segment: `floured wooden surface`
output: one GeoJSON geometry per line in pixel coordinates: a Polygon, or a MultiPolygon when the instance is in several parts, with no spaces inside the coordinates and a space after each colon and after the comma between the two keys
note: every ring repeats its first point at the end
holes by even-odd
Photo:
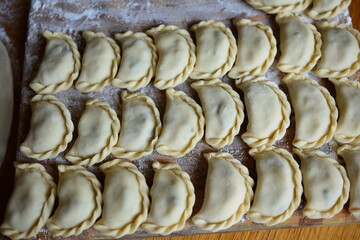
{"type": "MultiPolygon", "coordinates": [[[[80,37],[83,30],[101,31],[112,37],[115,33],[129,30],[136,31],[143,31],[160,24],[173,24],[188,29],[193,24],[201,20],[214,20],[221,21],[232,28],[235,37],[237,36],[236,29],[231,24],[231,19],[235,17],[243,17],[264,22],[272,27],[277,39],[279,34],[278,27],[274,20],[274,15],[268,15],[251,7],[242,1],[238,0],[201,1],[181,0],[163,2],[158,0],[150,1],[143,0],[125,1],[77,1],[73,4],[60,0],[49,1],[43,0],[33,1],[29,17],[29,29],[25,55],[22,95],[20,110],[19,143],[23,142],[29,129],[31,113],[29,102],[35,94],[29,87],[30,81],[34,78],[39,66],[45,47],[45,41],[41,33],[46,30],[63,32],[72,36],[77,43],[82,54],[86,42],[80,37]]],[[[193,151],[178,159],[163,156],[155,152],[134,162],[145,176],[150,187],[154,173],[151,167],[152,161],[157,160],[164,162],[177,162],[190,176],[195,188],[196,194],[195,213],[199,210],[203,201],[207,168],[207,163],[202,154],[206,152],[217,151],[201,140],[193,151]]],[[[85,108],[85,103],[88,98],[98,98],[109,103],[117,112],[120,118],[121,110],[120,89],[113,87],[105,87],[102,92],[82,93],[72,87],[68,90],[54,95],[67,106],[71,113],[75,128],[73,141],[69,145],[67,150],[54,159],[41,162],[57,180],[57,172],[56,165],[61,164],[69,164],[64,158],[65,153],[69,150],[77,136],[77,125],[80,117],[85,108]]],[[[238,224],[224,231],[225,232],[281,228],[303,226],[317,226],[360,222],[351,216],[347,210],[347,205],[343,211],[332,219],[324,220],[313,220],[306,218],[301,214],[303,203],[292,217],[284,223],[271,227],[252,223],[245,218],[238,224]]],[[[246,130],[246,120],[241,127],[241,131],[232,144],[219,150],[227,152],[231,154],[249,168],[251,176],[256,180],[255,162],[248,154],[249,147],[241,140],[240,135],[246,130]]],[[[165,91],[158,90],[152,84],[138,91],[152,98],[155,102],[163,117],[165,106],[165,91]]],[[[283,139],[275,145],[291,151],[291,143],[294,132],[294,117],[292,113],[291,125],[283,139]]],[[[279,84],[282,89],[288,94],[286,87],[279,81],[283,75],[272,66],[265,77],[279,84]]],[[[199,98],[189,84],[194,80],[189,79],[174,89],[184,91],[199,103],[199,98]]],[[[208,232],[196,229],[189,220],[186,228],[180,232],[176,232],[172,235],[182,235],[208,233],[208,232]]],[[[320,149],[332,157],[337,158],[335,151],[337,147],[337,143],[333,141],[320,149]]],[[[347,10],[332,20],[351,25],[351,19],[347,10]]],[[[83,233],[80,237],[108,238],[101,235],[91,228],[83,233]]],[[[154,235],[139,229],[139,232],[124,238],[150,237],[154,235]]],[[[86,169],[97,175],[103,184],[104,177],[96,165],[86,169]]],[[[18,161],[32,162],[32,159],[26,157],[18,151],[17,156],[18,161]]],[[[320,83],[333,92],[332,84],[320,79],[320,83]]],[[[51,236],[45,228],[38,235],[42,238],[51,236]]],[[[224,77],[223,81],[228,83],[234,87],[234,81],[224,77]]],[[[112,159],[111,154],[106,160],[112,159]]],[[[233,88],[241,94],[240,90],[233,88]]]]}

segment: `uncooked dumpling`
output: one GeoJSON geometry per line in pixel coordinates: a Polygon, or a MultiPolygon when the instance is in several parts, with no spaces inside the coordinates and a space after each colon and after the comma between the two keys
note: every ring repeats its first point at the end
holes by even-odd
{"type": "Polygon", "coordinates": [[[42,94],[56,93],[60,91],[66,90],[72,86],[74,80],[78,77],[80,70],[80,55],[78,51],[77,46],[71,37],[59,32],[44,31],[43,35],[47,41],[44,56],[37,74],[34,80],[30,83],[30,87],[37,93],[42,94]]]}
{"type": "Polygon", "coordinates": [[[311,7],[306,11],[306,14],[310,17],[314,19],[319,19],[324,18],[328,19],[336,16],[339,14],[349,6],[351,2],[351,0],[313,0],[312,3],[311,7]]]}
{"type": "Polygon", "coordinates": [[[153,37],[158,51],[159,57],[156,69],[155,80],[154,85],[159,89],[164,89],[174,87],[179,84],[184,82],[189,76],[193,70],[196,61],[195,50],[195,46],[191,38],[189,33],[185,30],[172,25],[160,25],[145,32],[152,37],[153,37]]]}
{"type": "Polygon", "coordinates": [[[281,12],[297,12],[301,11],[305,9],[311,4],[312,0],[246,0],[246,2],[255,8],[263,11],[270,14],[275,14],[281,12]]]}
{"type": "Polygon", "coordinates": [[[219,79],[213,79],[211,80],[194,82],[191,86],[193,88],[198,92],[204,112],[206,128],[205,131],[205,141],[214,148],[219,148],[231,144],[233,141],[235,136],[239,133],[241,124],[242,124],[244,117],[243,111],[244,107],[239,96],[229,85],[224,83],[219,79]]]}
{"type": "Polygon", "coordinates": [[[356,144],[360,143],[360,109],[359,105],[360,101],[360,83],[357,81],[353,81],[346,78],[340,79],[328,79],[334,83],[336,92],[336,102],[339,112],[339,117],[335,134],[334,139],[339,142],[344,143],[356,144]]]}
{"type": "Polygon", "coordinates": [[[276,21],[280,27],[280,44],[281,56],[277,64],[278,69],[283,72],[290,73],[303,74],[312,70],[321,56],[321,47],[322,43],[320,34],[313,25],[305,21],[300,17],[290,13],[279,13],[276,17],[276,21]]]}
{"type": "Polygon", "coordinates": [[[263,147],[249,150],[250,155],[256,160],[257,184],[253,203],[247,215],[251,221],[264,224],[270,226],[283,222],[290,218],[294,212],[299,207],[301,200],[301,196],[303,191],[301,183],[301,174],[299,166],[291,154],[285,150],[271,146],[269,147],[263,147]]]}
{"type": "Polygon", "coordinates": [[[337,110],[334,99],[326,88],[320,85],[314,80],[299,75],[289,74],[283,78],[289,90],[292,106],[295,113],[295,136],[293,140],[293,145],[298,148],[317,148],[330,141],[334,135],[337,125],[338,110],[337,110]]]}
{"type": "Polygon", "coordinates": [[[98,99],[89,99],[87,102],[85,111],[81,117],[78,126],[78,137],[72,147],[66,155],[65,158],[73,164],[86,165],[92,165],[105,159],[111,152],[113,147],[117,142],[120,129],[120,123],[114,110],[105,102],[103,102],[98,99]]]}
{"type": "Polygon", "coordinates": [[[166,90],[166,94],[167,98],[162,130],[158,141],[156,147],[157,152],[178,158],[183,156],[194,148],[197,143],[204,135],[204,127],[205,121],[201,107],[191,98],[183,92],[175,90],[171,88],[166,90]]]}
{"type": "Polygon", "coordinates": [[[202,229],[212,231],[217,231],[228,228],[240,221],[243,216],[249,209],[253,196],[253,192],[252,188],[254,184],[253,180],[249,175],[248,169],[244,166],[230,154],[221,152],[203,154],[208,161],[208,172],[206,181],[205,196],[203,204],[200,210],[192,219],[196,226],[202,229]]]}
{"type": "Polygon", "coordinates": [[[52,211],[54,205],[56,193],[56,186],[52,178],[41,164],[35,163],[22,163],[16,162],[15,165],[16,170],[15,175],[15,183],[13,192],[8,202],[3,223],[0,227],[0,233],[6,235],[12,239],[21,239],[34,237],[45,224],[52,211]]]}
{"type": "Polygon", "coordinates": [[[248,19],[235,18],[233,22],[236,27],[238,32],[237,47],[238,50],[235,63],[233,67],[228,74],[229,77],[234,79],[249,75],[254,76],[259,76],[264,75],[273,62],[277,52],[276,39],[274,38],[272,29],[268,26],[260,22],[252,21],[248,19]]]}
{"type": "Polygon", "coordinates": [[[360,68],[360,35],[359,31],[344,24],[338,24],[335,22],[317,22],[317,27],[321,34],[322,40],[322,50],[321,48],[322,55],[314,71],[317,76],[325,78],[339,78],[351,76],[360,68]]]}
{"type": "Polygon", "coordinates": [[[82,92],[100,91],[106,86],[110,85],[113,78],[115,78],[120,60],[120,49],[113,39],[106,37],[106,35],[102,33],[96,33],[88,31],[84,31],[83,36],[86,41],[86,47],[82,59],[82,67],[79,79],[78,80],[75,85],[78,90],[82,92]]]}
{"type": "Polygon", "coordinates": [[[138,159],[143,156],[150,155],[153,151],[153,149],[158,140],[161,129],[160,114],[152,99],[140,93],[131,94],[124,91],[121,93],[122,99],[122,128],[120,132],[118,143],[112,148],[112,154],[117,157],[132,160],[138,159]]]}
{"type": "Polygon", "coordinates": [[[157,51],[152,39],[145,34],[140,32],[136,33],[128,31],[122,34],[115,34],[115,38],[121,43],[122,53],[121,60],[118,73],[115,78],[111,82],[113,86],[121,88],[125,88],[131,91],[137,90],[148,85],[150,81],[155,74],[156,63],[158,58],[157,51]]]}
{"type": "Polygon", "coordinates": [[[360,146],[344,145],[338,149],[338,153],[344,160],[346,164],[346,169],[350,182],[350,200],[349,209],[350,213],[356,217],[356,218],[360,218],[360,146]]]}
{"type": "Polygon", "coordinates": [[[103,195],[103,206],[102,217],[95,223],[94,228],[101,233],[115,238],[119,238],[127,234],[134,233],[142,223],[146,220],[150,203],[148,195],[149,191],[144,177],[138,170],[134,164],[119,159],[115,159],[100,165],[100,169],[105,175],[105,181],[103,195]]]}
{"type": "Polygon", "coordinates": [[[247,131],[240,137],[251,147],[257,147],[265,145],[273,145],[278,140],[282,139],[286,132],[286,130],[290,124],[290,116],[291,110],[290,105],[284,92],[280,89],[278,85],[271,81],[258,78],[248,77],[236,81],[236,86],[243,91],[248,120],[247,131]]]}
{"type": "Polygon", "coordinates": [[[208,21],[202,21],[199,23],[192,26],[191,30],[195,32],[196,40],[196,63],[193,71],[190,75],[191,78],[196,79],[209,79],[222,77],[230,70],[234,63],[237,50],[236,41],[230,29],[226,27],[223,23],[210,20],[208,21]]]}
{"type": "Polygon", "coordinates": [[[101,208],[102,199],[101,192],[101,185],[94,174],[86,170],[82,166],[68,165],[58,165],[59,175],[59,181],[57,190],[59,202],[59,204],[53,216],[49,218],[46,224],[47,229],[55,236],[67,237],[73,235],[78,235],[93,225],[98,217],[100,217],[102,211],[101,208]]]}
{"type": "Polygon", "coordinates": [[[167,235],[173,232],[181,230],[185,225],[187,219],[191,216],[193,207],[195,200],[194,188],[192,183],[188,174],[182,170],[180,166],[174,163],[164,164],[157,162],[153,163],[153,165],[155,172],[153,183],[150,193],[151,197],[151,207],[146,222],[141,225],[147,232],[167,235]]]}
{"type": "Polygon", "coordinates": [[[341,211],[349,196],[349,192],[350,184],[344,168],[335,160],[330,158],[323,152],[316,150],[304,150],[294,149],[293,152],[301,158],[301,170],[303,178],[304,192],[306,200],[306,204],[303,211],[306,216],[313,219],[328,218],[332,217],[341,211]]]}
{"type": "Polygon", "coordinates": [[[20,151],[28,157],[34,158],[38,160],[42,160],[56,157],[61,152],[65,150],[68,144],[72,139],[72,134],[74,127],[72,122],[70,113],[63,103],[59,102],[57,98],[51,95],[37,95],[31,99],[32,114],[30,128],[30,129],[24,142],[20,146],[20,151]]]}

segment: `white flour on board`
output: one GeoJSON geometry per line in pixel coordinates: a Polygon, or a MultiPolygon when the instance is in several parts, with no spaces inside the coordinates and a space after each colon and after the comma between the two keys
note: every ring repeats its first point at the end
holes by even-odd
{"type": "MultiPolygon", "coordinates": [[[[145,0],[133,1],[74,1],[70,3],[60,0],[49,1],[43,0],[33,1],[29,19],[29,32],[26,46],[23,81],[19,138],[20,142],[25,139],[29,125],[31,113],[29,104],[30,100],[35,94],[29,87],[29,83],[36,73],[44,50],[45,42],[41,34],[45,30],[64,32],[72,36],[77,43],[82,53],[84,46],[84,42],[81,38],[81,31],[86,30],[101,31],[113,37],[114,33],[130,30],[135,31],[142,31],[161,24],[174,24],[187,29],[191,25],[201,20],[216,20],[221,21],[235,30],[230,21],[235,17],[243,17],[258,20],[270,25],[274,30],[275,36],[278,37],[278,28],[274,20],[274,15],[268,15],[251,7],[242,1],[237,0],[211,1],[201,1],[197,3],[183,0],[162,2],[145,0]]],[[[70,109],[75,127],[85,107],[86,99],[96,97],[109,103],[114,108],[120,116],[121,110],[120,89],[113,87],[106,87],[102,92],[82,93],[73,88],[54,95],[70,109]]],[[[197,197],[195,212],[200,208],[204,191],[207,167],[206,161],[202,156],[202,152],[217,151],[201,140],[193,151],[183,157],[176,160],[186,172],[188,172],[195,186],[197,197]]],[[[246,127],[246,122],[241,126],[241,131],[232,144],[221,149],[232,154],[249,168],[251,176],[256,177],[254,166],[254,162],[247,153],[249,149],[240,138],[246,127]]],[[[151,184],[153,174],[151,163],[156,160],[175,162],[174,158],[162,156],[154,151],[152,155],[133,161],[151,184]]],[[[138,91],[151,97],[155,102],[163,116],[165,104],[165,92],[157,89],[152,84],[138,91]]],[[[53,159],[44,161],[46,167],[52,174],[56,173],[55,169],[57,164],[69,164],[64,158],[64,153],[53,159]]],[[[275,82],[287,93],[286,89],[280,80],[283,75],[272,66],[264,77],[275,82]]],[[[276,145],[290,150],[294,127],[294,119],[284,139],[278,141],[276,145]]],[[[176,87],[177,90],[182,90],[199,102],[196,92],[190,88],[190,83],[194,80],[190,80],[176,87]]],[[[348,9],[330,20],[351,25],[348,9]]],[[[334,158],[334,151],[335,142],[320,148],[334,158]]],[[[32,161],[18,151],[17,159],[21,161],[32,161]]],[[[224,76],[223,81],[229,83],[234,87],[233,81],[224,76]]],[[[89,170],[98,174],[98,167],[90,167],[89,170]]],[[[72,146],[73,140],[69,145],[68,149],[72,146]]],[[[111,155],[107,159],[112,159],[111,155]]]]}

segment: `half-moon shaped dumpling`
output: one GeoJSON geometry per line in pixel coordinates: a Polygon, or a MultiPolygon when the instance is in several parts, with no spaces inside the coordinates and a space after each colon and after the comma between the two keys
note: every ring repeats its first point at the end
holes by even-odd
{"type": "Polygon", "coordinates": [[[132,164],[123,160],[116,159],[100,165],[100,169],[105,175],[105,182],[103,196],[103,209],[101,219],[95,223],[94,228],[101,233],[115,238],[119,238],[127,234],[130,234],[136,231],[139,226],[146,220],[150,203],[148,195],[150,193],[144,177],[138,170],[135,165],[132,164]]]}
{"type": "Polygon", "coordinates": [[[252,188],[255,183],[249,175],[248,169],[244,166],[230,154],[221,152],[203,154],[208,161],[208,173],[206,181],[205,196],[203,204],[200,210],[192,219],[196,226],[202,229],[212,231],[217,231],[231,227],[234,224],[240,221],[244,214],[249,210],[253,196],[253,192],[252,188]]]}
{"type": "Polygon", "coordinates": [[[154,161],[153,166],[155,173],[153,184],[150,191],[151,199],[151,205],[147,220],[141,225],[147,232],[167,235],[173,232],[181,230],[185,225],[187,219],[191,216],[193,207],[195,200],[194,188],[189,176],[186,172],[182,171],[181,167],[175,163],[163,164],[154,161]]]}
{"type": "Polygon", "coordinates": [[[31,99],[32,114],[30,128],[30,129],[24,142],[20,146],[20,151],[28,157],[34,158],[38,160],[42,160],[56,157],[61,152],[65,150],[69,142],[72,140],[74,127],[72,122],[70,113],[63,103],[59,102],[57,98],[51,95],[37,95],[31,99]]]}
{"type": "Polygon", "coordinates": [[[303,190],[301,183],[301,174],[299,166],[291,154],[285,150],[271,146],[249,150],[249,153],[256,161],[257,182],[254,200],[250,209],[247,215],[251,221],[264,224],[270,226],[283,222],[290,218],[294,212],[299,206],[301,201],[301,197],[303,190]]]}
{"type": "Polygon", "coordinates": [[[346,169],[350,182],[350,200],[349,209],[350,213],[356,217],[356,218],[360,218],[360,146],[344,145],[338,149],[338,153],[344,160],[346,165],[346,169]]]}
{"type": "Polygon", "coordinates": [[[247,77],[236,81],[236,86],[243,91],[248,120],[247,131],[240,137],[251,147],[257,147],[265,145],[273,145],[276,141],[281,139],[285,135],[286,131],[290,124],[290,119],[291,108],[286,96],[282,90],[280,90],[279,86],[273,82],[268,80],[263,80],[260,78],[247,77]]]}
{"type": "Polygon", "coordinates": [[[237,51],[236,41],[230,29],[226,27],[223,23],[210,20],[208,21],[202,21],[199,23],[192,26],[191,30],[195,32],[196,40],[196,63],[193,71],[190,75],[191,78],[196,79],[210,79],[223,77],[232,67],[234,63],[237,51]]]}
{"type": "Polygon", "coordinates": [[[314,19],[319,19],[324,18],[328,19],[334,17],[339,14],[350,5],[351,1],[352,0],[313,0],[312,3],[311,7],[306,11],[306,14],[310,17],[314,19]]]}
{"type": "Polygon", "coordinates": [[[115,78],[111,82],[113,86],[121,88],[125,88],[131,91],[134,91],[146,86],[150,81],[155,74],[156,63],[158,58],[157,51],[152,39],[145,34],[140,32],[136,33],[128,31],[122,34],[115,34],[115,38],[121,43],[122,51],[121,61],[120,63],[119,70],[115,78]]]}
{"type": "Polygon", "coordinates": [[[55,236],[67,237],[73,235],[78,235],[93,225],[98,217],[100,217],[102,211],[101,208],[102,200],[101,191],[101,185],[94,174],[84,169],[83,167],[74,165],[58,165],[59,175],[59,181],[57,190],[59,202],[59,204],[53,216],[49,218],[46,224],[47,229],[55,236]]]}
{"type": "Polygon", "coordinates": [[[82,92],[100,91],[106,86],[110,85],[112,80],[115,76],[117,72],[120,59],[120,49],[113,39],[106,37],[106,35],[102,33],[96,33],[88,31],[84,31],[83,36],[86,41],[86,47],[82,59],[82,67],[79,79],[78,80],[75,85],[78,90],[82,92]]]}
{"type": "Polygon", "coordinates": [[[272,29],[268,26],[260,22],[251,21],[247,19],[235,18],[233,22],[236,27],[238,32],[237,47],[238,50],[235,64],[228,74],[229,77],[234,79],[249,75],[256,76],[264,75],[273,62],[277,52],[276,41],[273,35],[272,29]]]}
{"type": "Polygon", "coordinates": [[[234,91],[229,85],[224,83],[219,79],[214,79],[206,81],[197,81],[190,85],[195,89],[199,95],[204,112],[206,128],[205,131],[205,141],[214,148],[220,148],[230,144],[233,142],[235,135],[239,134],[240,127],[243,121],[244,117],[243,111],[244,107],[237,92],[234,91]]]}
{"type": "Polygon", "coordinates": [[[120,129],[120,123],[114,110],[112,110],[108,104],[97,99],[89,99],[86,104],[86,108],[80,119],[78,126],[78,137],[72,147],[66,155],[65,158],[73,164],[84,165],[92,165],[105,159],[111,152],[113,147],[117,142],[120,129]]]}
{"type": "Polygon", "coordinates": [[[117,157],[133,160],[137,159],[143,156],[150,155],[153,151],[153,149],[158,140],[161,129],[161,125],[159,112],[151,98],[139,93],[130,94],[125,91],[121,93],[122,99],[122,126],[119,137],[118,143],[112,148],[112,154],[117,157]]]}
{"type": "Polygon", "coordinates": [[[337,124],[337,128],[334,137],[335,140],[342,143],[347,143],[356,144],[360,143],[360,109],[359,105],[360,101],[360,83],[357,81],[352,81],[345,78],[340,79],[330,79],[330,81],[334,83],[336,91],[336,102],[339,112],[339,118],[337,124]]]}
{"type": "Polygon", "coordinates": [[[301,170],[303,178],[304,191],[306,202],[303,212],[306,216],[313,219],[330,218],[340,212],[347,201],[349,196],[349,192],[350,184],[345,171],[344,167],[339,164],[336,160],[330,158],[322,152],[317,150],[307,150],[293,149],[293,152],[301,158],[301,170]]]}
{"type": "Polygon", "coordinates": [[[47,42],[43,59],[35,79],[30,83],[30,87],[37,93],[42,94],[56,93],[60,91],[66,90],[72,86],[74,80],[78,77],[80,70],[80,55],[78,51],[77,46],[71,37],[59,32],[54,32],[46,31],[42,33],[47,42]]]}
{"type": "Polygon", "coordinates": [[[7,205],[4,221],[0,227],[0,233],[6,235],[12,239],[21,239],[34,237],[45,224],[51,213],[54,205],[56,192],[56,186],[52,178],[41,164],[35,163],[17,163],[16,161],[15,166],[16,170],[15,175],[15,183],[13,192],[7,205]]]}
{"type": "Polygon", "coordinates": [[[281,56],[277,64],[277,68],[283,72],[290,73],[303,74],[310,71],[314,67],[321,56],[321,47],[322,43],[320,34],[312,24],[306,22],[300,17],[290,13],[279,13],[276,17],[276,21],[280,27],[280,44],[281,56]]]}
{"type": "Polygon", "coordinates": [[[171,88],[166,90],[166,107],[163,122],[162,130],[155,149],[161,154],[167,155],[179,158],[183,156],[194,148],[197,143],[204,135],[204,127],[205,121],[201,107],[191,98],[183,92],[175,90],[171,88]]]}
{"type": "Polygon", "coordinates": [[[145,32],[154,38],[155,44],[157,48],[159,56],[158,63],[157,63],[154,86],[161,90],[168,88],[174,87],[179,84],[184,82],[189,76],[193,70],[196,61],[195,50],[195,46],[191,38],[189,33],[185,30],[172,25],[160,25],[145,32]]]}
{"type": "Polygon", "coordinates": [[[312,0],[246,0],[246,2],[255,8],[263,11],[269,14],[275,14],[281,12],[297,12],[301,11],[305,9],[311,4],[312,0]]]}
{"type": "Polygon", "coordinates": [[[360,35],[359,31],[343,24],[339,25],[335,22],[318,22],[317,26],[322,38],[322,50],[321,48],[322,55],[314,71],[317,76],[328,78],[330,77],[337,78],[347,77],[353,75],[360,67],[360,35]]]}
{"type": "Polygon", "coordinates": [[[315,81],[300,75],[288,74],[283,78],[289,90],[292,105],[295,115],[295,136],[293,140],[293,145],[298,148],[317,148],[330,141],[334,135],[337,125],[338,110],[337,109],[333,98],[325,87],[321,86],[315,81]]]}

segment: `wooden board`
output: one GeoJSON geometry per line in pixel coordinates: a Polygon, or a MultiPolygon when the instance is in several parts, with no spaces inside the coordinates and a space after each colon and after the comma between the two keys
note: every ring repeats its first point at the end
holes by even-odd
{"type": "MultiPolygon", "coordinates": [[[[22,95],[20,110],[19,143],[24,140],[28,131],[31,113],[29,102],[34,93],[28,86],[29,82],[34,78],[43,54],[45,42],[40,33],[45,30],[66,32],[75,38],[82,52],[84,43],[80,36],[82,30],[102,31],[111,36],[115,33],[128,30],[137,31],[143,31],[160,23],[173,24],[186,28],[196,22],[210,19],[222,21],[229,26],[232,18],[240,16],[262,21],[273,27],[276,37],[278,37],[278,28],[274,22],[274,17],[253,9],[243,2],[236,0],[212,1],[191,1],[179,0],[166,3],[159,1],[101,1],[95,2],[79,1],[75,4],[65,3],[61,0],[51,2],[43,0],[33,2],[29,16],[29,29],[25,55],[22,95]]],[[[355,219],[345,210],[333,218],[325,220],[311,220],[303,216],[301,212],[304,203],[300,207],[290,219],[284,223],[271,227],[253,223],[244,218],[242,222],[222,232],[246,231],[306,226],[318,226],[356,223],[360,221],[355,219]]],[[[67,91],[55,94],[71,111],[75,127],[84,108],[86,99],[96,97],[106,101],[121,115],[121,105],[119,97],[120,90],[113,87],[107,87],[102,92],[82,94],[73,87],[67,91]]],[[[196,189],[196,200],[194,212],[199,210],[203,201],[207,164],[201,153],[215,151],[202,140],[192,152],[176,161],[189,173],[196,189]]],[[[256,178],[254,161],[247,153],[249,149],[237,135],[233,144],[220,150],[232,154],[249,168],[252,177],[256,178]]],[[[150,156],[134,162],[144,174],[151,187],[153,172],[151,165],[154,159],[166,162],[173,162],[175,159],[159,155],[155,152],[150,156]]],[[[164,92],[156,89],[151,85],[140,91],[154,99],[162,115],[164,111],[165,101],[164,92]]],[[[68,164],[61,153],[59,157],[42,162],[51,174],[57,179],[56,165],[61,164],[68,164]]],[[[294,129],[293,115],[292,123],[284,139],[278,142],[277,146],[290,150],[294,129]]],[[[208,233],[195,228],[189,220],[186,227],[183,231],[172,234],[175,235],[183,235],[208,233]]],[[[282,75],[272,67],[267,75],[269,79],[279,83],[281,88],[287,93],[287,89],[279,80],[282,75]]],[[[192,80],[188,81],[175,89],[183,90],[199,102],[195,92],[189,86],[192,80]]],[[[337,146],[336,142],[331,142],[320,149],[334,157],[337,146]]],[[[108,238],[98,234],[93,228],[83,232],[82,237],[108,238]]],[[[343,23],[350,24],[348,12],[344,11],[336,20],[343,23]]],[[[131,238],[155,236],[140,230],[135,234],[126,237],[131,238]]],[[[96,166],[87,168],[98,176],[103,183],[103,177],[96,166]]],[[[17,152],[17,161],[34,161],[17,152]]],[[[318,81],[333,91],[332,85],[322,79],[318,81]]],[[[44,228],[38,236],[52,238],[44,228]]],[[[233,85],[233,81],[225,77],[223,81],[233,85]]],[[[241,133],[245,131],[246,122],[243,123],[241,133]]],[[[233,32],[236,36],[236,30],[232,27],[233,32]]],[[[106,159],[112,159],[111,155],[106,159]]]]}

